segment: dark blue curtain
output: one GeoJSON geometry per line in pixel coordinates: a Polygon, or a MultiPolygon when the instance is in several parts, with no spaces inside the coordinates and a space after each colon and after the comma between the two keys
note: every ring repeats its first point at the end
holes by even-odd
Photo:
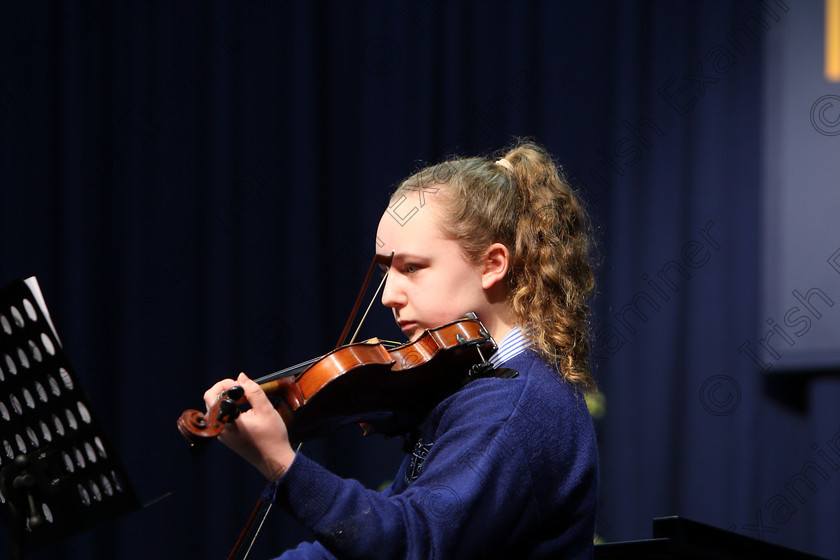
{"type": "MultiPolygon", "coordinates": [[[[588,203],[599,240],[598,296],[593,312],[593,362],[607,410],[598,422],[602,459],[602,500],[597,533],[606,541],[649,538],[652,517],[674,514],[825,556],[840,555],[837,471],[840,467],[839,381],[831,375],[766,376],[737,349],[760,328],[762,45],[796,5],[777,2],[418,2],[6,3],[0,6],[0,282],[37,275],[71,360],[147,508],[33,555],[39,558],[224,558],[263,485],[257,473],[219,445],[200,457],[190,456],[174,425],[182,410],[200,406],[203,391],[217,380],[244,370],[256,376],[325,352],[335,344],[373,250],[375,228],[391,187],[417,166],[453,153],[489,153],[519,136],[532,136],[556,154],[588,203]]],[[[360,436],[352,428],[306,446],[305,452],[337,472],[376,487],[387,483],[401,457],[400,442],[360,436]]],[[[256,558],[276,553],[307,536],[290,518],[274,511],[257,545],[256,558]]],[[[368,336],[399,337],[387,313],[379,310],[365,327],[368,336]]]]}

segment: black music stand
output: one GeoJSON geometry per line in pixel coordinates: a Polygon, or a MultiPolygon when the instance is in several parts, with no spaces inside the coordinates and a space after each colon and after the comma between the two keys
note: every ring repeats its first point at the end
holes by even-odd
{"type": "Polygon", "coordinates": [[[654,518],[653,523],[653,538],[641,540],[599,544],[595,546],[594,560],[769,560],[773,559],[796,560],[826,560],[823,558],[677,516],[654,518]]]}
{"type": "Polygon", "coordinates": [[[0,512],[9,529],[11,560],[23,559],[26,550],[42,548],[140,507],[139,501],[114,450],[108,442],[65,355],[36,280],[32,277],[0,288],[0,512]]]}

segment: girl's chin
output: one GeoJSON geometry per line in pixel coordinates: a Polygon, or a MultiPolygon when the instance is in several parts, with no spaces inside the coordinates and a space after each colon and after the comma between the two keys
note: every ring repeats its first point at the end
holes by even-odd
{"type": "Polygon", "coordinates": [[[421,337],[425,333],[426,327],[414,322],[411,322],[400,325],[401,330],[409,341],[415,341],[421,337]]]}

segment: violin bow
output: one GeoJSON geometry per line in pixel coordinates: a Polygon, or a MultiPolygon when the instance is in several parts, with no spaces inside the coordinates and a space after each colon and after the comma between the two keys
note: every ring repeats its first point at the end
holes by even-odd
{"type": "MultiPolygon", "coordinates": [[[[264,500],[261,495],[255,506],[229,555],[227,560],[246,560],[269,513],[272,503],[264,500]],[[244,551],[244,555],[240,557],[243,547],[247,542],[247,547],[244,551]],[[258,519],[259,523],[255,527],[253,526],[258,519]]],[[[368,269],[360,291],[357,296],[349,317],[342,331],[336,348],[343,346],[358,312],[376,266],[390,267],[394,256],[393,252],[389,255],[375,254],[368,269]]],[[[388,274],[386,270],[353,335],[351,342],[355,339],[375,299],[383,287],[388,274]]],[[[266,485],[267,490],[271,482],[266,485]]],[[[296,452],[300,449],[299,443],[296,452]]]]}
{"type": "Polygon", "coordinates": [[[233,548],[229,554],[227,560],[246,560],[267,517],[273,503],[265,501],[261,496],[257,502],[237,540],[233,548]],[[247,547],[244,551],[244,555],[240,556],[242,548],[247,543],[247,547]],[[259,518],[259,522],[254,529],[255,521],[259,518]]]}
{"type": "MultiPolygon", "coordinates": [[[[370,265],[360,291],[357,296],[350,314],[337,343],[336,348],[345,345],[347,337],[357,314],[375,268],[378,266],[390,267],[394,257],[394,253],[387,255],[383,255],[375,254],[370,265]]],[[[388,273],[387,269],[381,281],[369,303],[350,342],[354,341],[375,299],[385,282],[388,273]]]]}

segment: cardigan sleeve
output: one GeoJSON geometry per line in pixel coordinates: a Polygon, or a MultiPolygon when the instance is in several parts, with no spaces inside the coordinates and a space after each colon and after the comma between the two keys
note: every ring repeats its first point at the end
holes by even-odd
{"type": "Polygon", "coordinates": [[[366,488],[356,481],[340,478],[299,453],[285,475],[271,487],[267,496],[309,529],[319,541],[289,552],[281,558],[330,558],[326,551],[342,558],[493,558],[502,552],[533,555],[543,552],[566,558],[590,558],[594,519],[596,472],[596,454],[590,420],[581,399],[539,384],[525,378],[517,380],[488,379],[475,381],[439,405],[423,425],[421,438],[427,452],[420,467],[409,477],[410,457],[405,460],[395,483],[381,493],[366,488]],[[535,402],[522,400],[532,392],[540,398],[535,402]]]}

